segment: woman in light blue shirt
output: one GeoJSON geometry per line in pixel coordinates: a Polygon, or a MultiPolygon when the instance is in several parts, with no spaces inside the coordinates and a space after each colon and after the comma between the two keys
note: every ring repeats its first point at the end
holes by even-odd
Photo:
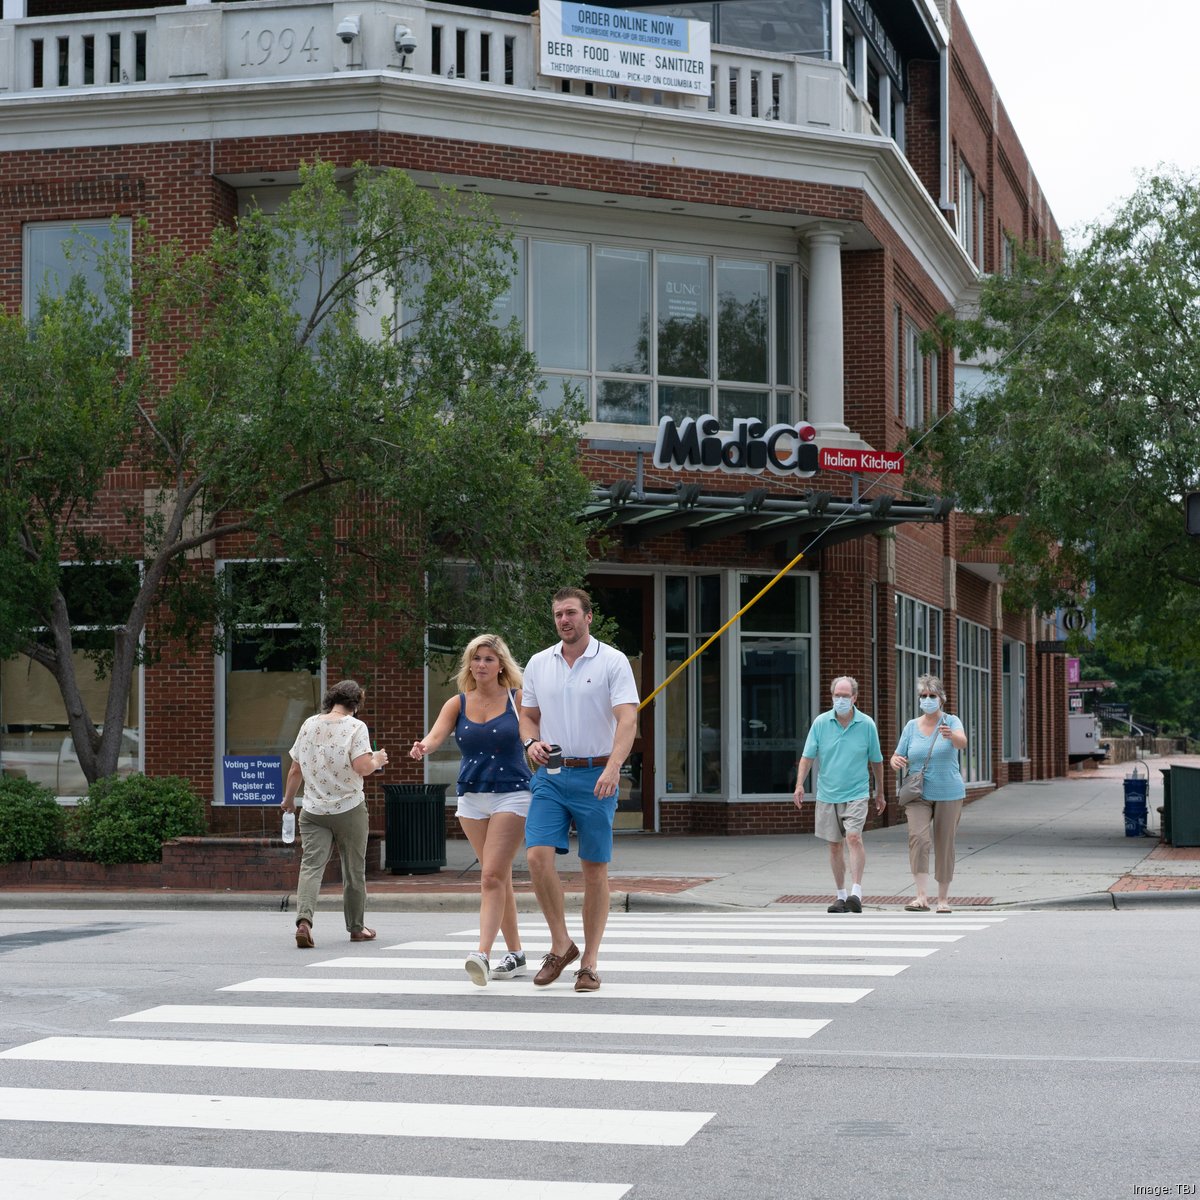
{"type": "Polygon", "coordinates": [[[959,763],[959,751],[967,747],[967,736],[960,719],[945,712],[945,692],[939,677],[923,674],[918,681],[918,702],[922,714],[906,724],[890,762],[895,770],[919,769],[925,763],[923,799],[911,801],[905,809],[909,830],[910,864],[917,892],[905,911],[929,912],[928,877],[931,842],[934,853],[938,913],[949,913],[949,887],[953,877],[955,854],[955,836],[966,792],[959,763]]]}

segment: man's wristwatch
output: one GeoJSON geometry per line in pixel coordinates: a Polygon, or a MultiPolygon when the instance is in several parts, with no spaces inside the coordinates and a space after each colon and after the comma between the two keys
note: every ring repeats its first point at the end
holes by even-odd
{"type": "Polygon", "coordinates": [[[522,744],[524,750],[527,751],[534,742],[539,739],[535,737],[531,737],[525,740],[522,744]]]}

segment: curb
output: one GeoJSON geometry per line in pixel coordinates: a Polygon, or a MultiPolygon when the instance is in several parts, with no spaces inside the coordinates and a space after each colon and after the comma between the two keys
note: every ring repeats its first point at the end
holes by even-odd
{"type": "MultiPolygon", "coordinates": [[[[294,893],[177,892],[36,892],[0,891],[0,911],[45,909],[94,910],[136,909],[170,911],[236,910],[281,913],[294,911],[294,893]]],[[[1100,892],[1035,900],[1005,901],[956,910],[960,912],[993,913],[1007,911],[1056,910],[1103,911],[1157,907],[1200,907],[1200,889],[1112,893],[1100,892]]],[[[609,912],[728,912],[752,913],[793,908],[798,911],[817,910],[822,906],[807,905],[741,904],[692,898],[686,894],[612,891],[609,912]]],[[[478,892],[368,893],[368,912],[419,913],[437,912],[475,914],[480,910],[478,892]]],[[[533,893],[517,893],[517,910],[523,914],[540,911],[533,893]]],[[[317,912],[341,911],[341,895],[323,895],[318,901],[317,912]]],[[[565,910],[575,912],[582,910],[583,892],[565,892],[565,910]]]]}

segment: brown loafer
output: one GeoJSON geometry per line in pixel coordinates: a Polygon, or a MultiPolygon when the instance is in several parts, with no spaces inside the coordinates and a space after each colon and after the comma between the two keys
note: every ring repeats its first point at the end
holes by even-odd
{"type": "Polygon", "coordinates": [[[297,922],[295,935],[297,948],[315,948],[315,943],[312,936],[311,927],[307,921],[297,922]]]}
{"type": "Polygon", "coordinates": [[[364,926],[361,930],[350,932],[350,940],[353,942],[360,942],[374,940],[377,936],[374,930],[364,926]]]}
{"type": "Polygon", "coordinates": [[[601,983],[600,978],[594,969],[588,966],[584,966],[575,972],[575,978],[574,991],[579,992],[592,992],[599,990],[601,983]]]}
{"type": "Polygon", "coordinates": [[[558,979],[565,967],[578,958],[580,953],[576,944],[572,941],[562,956],[549,953],[544,956],[541,967],[535,976],[533,981],[536,986],[546,986],[553,983],[558,979]]]}

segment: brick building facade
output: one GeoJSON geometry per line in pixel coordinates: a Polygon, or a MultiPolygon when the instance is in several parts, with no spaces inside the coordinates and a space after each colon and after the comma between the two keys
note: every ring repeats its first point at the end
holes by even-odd
{"type": "MultiPolygon", "coordinates": [[[[512,301],[553,387],[569,379],[593,406],[580,457],[596,488],[590,515],[612,535],[590,578],[603,611],[616,617],[644,694],[802,550],[790,575],[645,711],[622,793],[621,823],[666,832],[789,832],[812,827],[789,800],[800,742],[836,674],[853,674],[887,751],[915,707],[915,674],[939,673],[972,738],[964,762],[973,792],[1066,771],[1063,661],[1035,653],[1045,623],[1004,606],[997,554],[969,546],[970,520],[937,497],[912,494],[895,474],[693,472],[654,465],[657,423],[707,414],[813,428],[820,449],[890,451],[945,412],[974,373],[920,339],[940,315],[969,305],[982,271],[1003,271],[1010,245],[1051,246],[1058,231],[982,60],[952,0],[782,0],[770,37],[736,0],[660,9],[712,24],[711,99],[554,77],[539,70],[539,19],[514,4],[484,10],[437,3],[127,5],[111,17],[85,0],[4,0],[0,58],[0,295],[9,311],[29,303],[31,249],[78,224],[145,217],[155,233],[195,245],[250,204],[278,204],[305,159],[390,166],[486,194],[511,220],[521,258],[512,301]],[[722,340],[739,303],[762,316],[760,354],[731,374],[722,340]],[[668,362],[667,323],[707,321],[704,363],[668,362]],[[618,358],[635,342],[625,305],[632,280],[648,348],[641,362],[618,358]],[[401,54],[401,29],[417,47],[401,54]]],[[[282,753],[324,678],[249,678],[232,659],[180,652],[139,673],[126,767],[186,775],[213,803],[212,828],[245,830],[260,818],[224,804],[221,763],[227,753],[282,753]],[[279,720],[246,739],[237,715],[257,699],[279,720]]],[[[419,672],[376,660],[369,717],[399,782],[452,781],[456,762],[446,750],[422,767],[401,756],[445,696],[444,662],[419,672]]],[[[61,742],[50,694],[29,701],[12,670],[0,679],[0,767],[16,771],[27,747],[61,742]]],[[[142,500],[144,482],[133,469],[112,480],[110,512],[142,500]]],[[[205,572],[239,557],[236,543],[191,566],[205,572]]],[[[378,782],[370,782],[375,827],[382,827],[378,782]]]]}

